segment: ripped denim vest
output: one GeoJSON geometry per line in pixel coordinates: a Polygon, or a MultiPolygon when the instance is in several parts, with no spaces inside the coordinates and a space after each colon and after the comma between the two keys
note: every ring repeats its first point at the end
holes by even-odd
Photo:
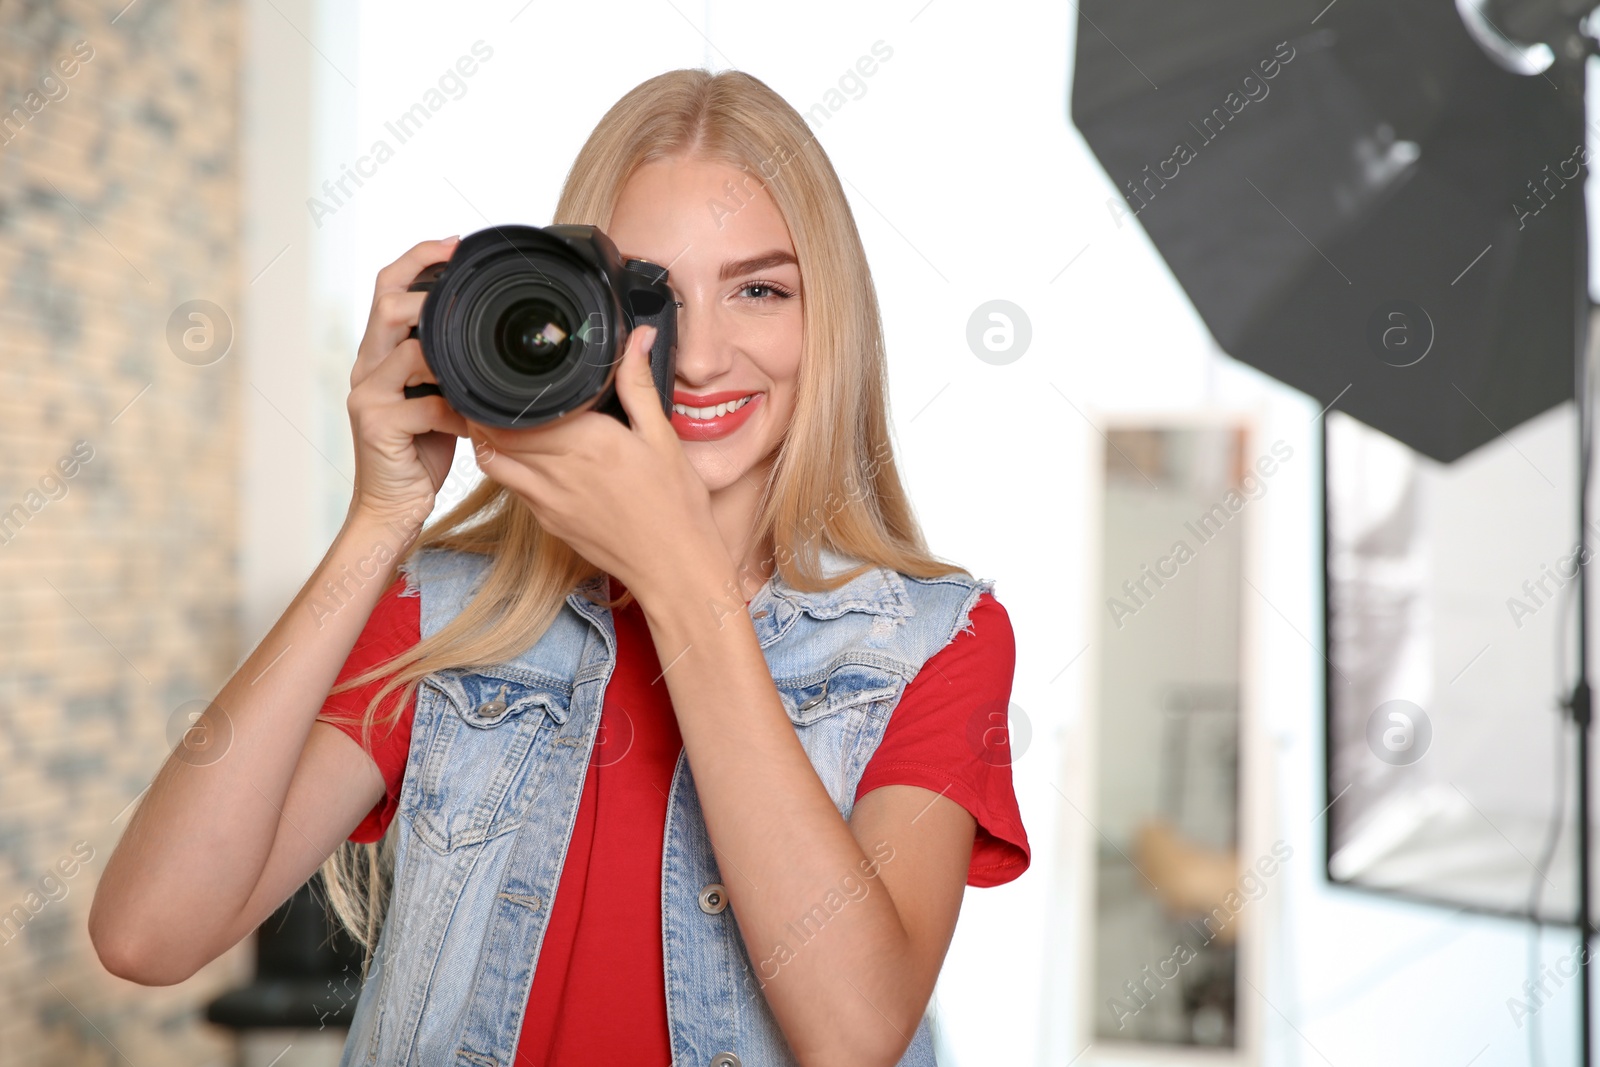
{"type": "MultiPolygon", "coordinates": [[[[611,613],[582,594],[605,595],[604,575],[570,593],[551,627],[526,652],[493,667],[435,672],[418,684],[409,754],[394,821],[395,869],[387,912],[341,1058],[341,1067],[502,1067],[511,1063],[570,838],[617,648],[611,613]]],[[[774,574],[747,607],[781,701],[812,764],[843,819],[853,810],[854,792],[905,687],[927,661],[967,626],[970,609],[994,584],[957,573],[924,580],[875,566],[832,592],[798,592],[774,574]]],[[[760,988],[772,974],[752,961],[727,902],[686,758],[680,753],[668,798],[661,875],[665,984],[673,1064],[715,1067],[788,1067],[796,1062],[760,988]]],[[[491,563],[485,556],[428,548],[404,565],[408,594],[420,595],[422,637],[437,632],[467,604],[491,563]]],[[[923,1015],[900,1065],[926,1067],[935,1063],[929,1017],[923,1015]]],[[[846,571],[857,562],[822,549],[824,574],[846,571]]]]}

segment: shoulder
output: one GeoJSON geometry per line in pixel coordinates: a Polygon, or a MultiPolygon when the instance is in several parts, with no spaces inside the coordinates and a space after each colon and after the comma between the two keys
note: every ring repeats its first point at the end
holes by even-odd
{"type": "Polygon", "coordinates": [[[972,626],[972,613],[984,596],[993,597],[994,583],[951,566],[945,572],[919,576],[907,573],[886,563],[866,560],[824,545],[818,552],[822,572],[828,577],[848,573],[854,576],[828,592],[803,593],[781,582],[775,588],[821,622],[835,620],[839,640],[849,643],[859,640],[872,647],[893,652],[915,668],[972,626]]]}
{"type": "Polygon", "coordinates": [[[941,645],[930,654],[916,678],[925,687],[935,681],[952,684],[965,690],[969,698],[977,700],[1000,696],[1009,690],[1016,662],[1015,636],[1009,616],[1003,605],[990,592],[980,592],[970,607],[947,635],[941,645]]]}
{"type": "Polygon", "coordinates": [[[935,602],[958,603],[965,609],[970,608],[982,595],[993,599],[995,583],[993,579],[980,578],[961,571],[954,571],[941,575],[926,577],[894,571],[910,597],[916,600],[935,602]]]}
{"type": "Polygon", "coordinates": [[[446,580],[458,578],[474,578],[492,564],[494,558],[487,555],[439,546],[428,546],[419,549],[401,561],[397,569],[411,581],[412,590],[426,580],[446,580]]]}
{"type": "MultiPolygon", "coordinates": [[[[397,576],[380,596],[335,679],[334,685],[318,717],[341,727],[354,727],[361,721],[367,704],[388,679],[389,673],[353,688],[338,689],[345,683],[386,663],[415,646],[420,640],[420,615],[417,598],[405,594],[405,579],[397,576]]],[[[392,706],[399,697],[397,693],[390,698],[388,706],[392,706]]],[[[351,735],[359,740],[359,734],[352,729],[351,735]]]]}
{"type": "Polygon", "coordinates": [[[1012,750],[1008,723],[1015,662],[1014,636],[1006,610],[982,582],[971,583],[971,600],[947,642],[924,662],[892,710],[889,724],[857,787],[857,800],[883,785],[914,785],[954,800],[975,817],[976,829],[966,884],[976,887],[999,885],[1019,877],[1029,866],[1031,854],[1011,778],[1011,765],[1019,753],[1012,750]]]}
{"type": "Polygon", "coordinates": [[[417,550],[400,562],[397,568],[406,583],[404,595],[425,601],[424,613],[428,621],[430,634],[444,620],[458,614],[471,600],[482,585],[495,561],[495,556],[438,546],[427,546],[417,550]]]}
{"type": "Polygon", "coordinates": [[[940,652],[965,634],[981,635],[975,640],[966,641],[963,647],[979,643],[986,648],[1012,647],[1013,636],[1008,614],[995,596],[995,580],[975,577],[960,571],[933,577],[919,577],[894,571],[904,586],[909,603],[914,613],[921,616],[929,629],[930,655],[940,652]]]}
{"type": "Polygon", "coordinates": [[[994,654],[1015,654],[1015,635],[1008,612],[991,591],[983,590],[976,595],[962,622],[940,654],[951,651],[956,647],[969,650],[979,648],[994,654]]]}
{"type": "Polygon", "coordinates": [[[378,598],[335,679],[334,686],[339,692],[330,692],[322,714],[331,718],[341,712],[350,714],[358,721],[368,701],[391,676],[392,672],[352,688],[338,689],[357,677],[382,666],[413,648],[421,639],[419,599],[407,594],[405,577],[396,576],[378,598]]]}

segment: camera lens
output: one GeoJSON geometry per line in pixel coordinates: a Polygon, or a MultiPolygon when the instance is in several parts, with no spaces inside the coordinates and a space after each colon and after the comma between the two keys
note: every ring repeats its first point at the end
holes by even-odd
{"type": "MultiPolygon", "coordinates": [[[[464,237],[447,264],[413,283],[412,290],[428,290],[416,331],[425,358],[439,380],[439,391],[462,416],[510,429],[536,426],[588,407],[627,421],[613,386],[621,342],[638,317],[654,317],[669,331],[674,324],[663,267],[646,274],[636,262],[624,268],[611,241],[592,226],[562,225],[544,229],[522,226],[498,226],[464,237]]],[[[671,381],[669,348],[664,381],[671,381]]],[[[661,390],[662,367],[652,366],[661,390]]],[[[664,410],[670,407],[670,393],[663,400],[664,410]]]]}
{"type": "Polygon", "coordinates": [[[520,300],[510,305],[500,316],[495,329],[498,350],[509,367],[519,373],[530,375],[544,375],[557,368],[569,352],[573,326],[561,309],[545,300],[534,298],[520,300]]]}
{"type": "Polygon", "coordinates": [[[463,316],[472,346],[464,353],[484,391],[496,393],[514,411],[547,401],[566,406],[569,390],[584,387],[581,379],[593,354],[591,340],[580,327],[593,295],[581,278],[558,262],[544,262],[537,276],[529,275],[526,262],[519,259],[514,264],[503,260],[482,275],[481,284],[462,296],[463,316]]]}

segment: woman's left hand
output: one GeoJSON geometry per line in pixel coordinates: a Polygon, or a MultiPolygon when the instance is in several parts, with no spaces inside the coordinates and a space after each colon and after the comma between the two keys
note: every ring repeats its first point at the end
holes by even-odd
{"type": "Polygon", "coordinates": [[[734,572],[731,556],[712,517],[709,492],[685,453],[668,417],[663,413],[647,355],[657,331],[651,326],[632,330],[616,375],[616,390],[632,425],[592,410],[532,429],[503,429],[466,420],[482,472],[509,488],[530,505],[542,526],[627,587],[639,601],[673,590],[682,580],[719,579],[734,572]]]}

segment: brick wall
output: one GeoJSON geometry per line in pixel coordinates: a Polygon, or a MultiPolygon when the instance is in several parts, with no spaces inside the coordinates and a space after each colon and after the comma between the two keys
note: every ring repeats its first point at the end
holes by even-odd
{"type": "Polygon", "coordinates": [[[0,1],[0,474],[0,1006],[0,1061],[8,1065],[83,1064],[187,1065],[228,1062],[230,1043],[200,1018],[205,1002],[250,970],[248,942],[181,986],[149,990],[112,977],[101,968],[86,935],[86,916],[96,881],[138,797],[187,723],[185,703],[215,694],[241,655],[237,605],[239,353],[225,345],[240,298],[237,122],[241,11],[231,2],[137,0],[28,2],[0,1]]]}

